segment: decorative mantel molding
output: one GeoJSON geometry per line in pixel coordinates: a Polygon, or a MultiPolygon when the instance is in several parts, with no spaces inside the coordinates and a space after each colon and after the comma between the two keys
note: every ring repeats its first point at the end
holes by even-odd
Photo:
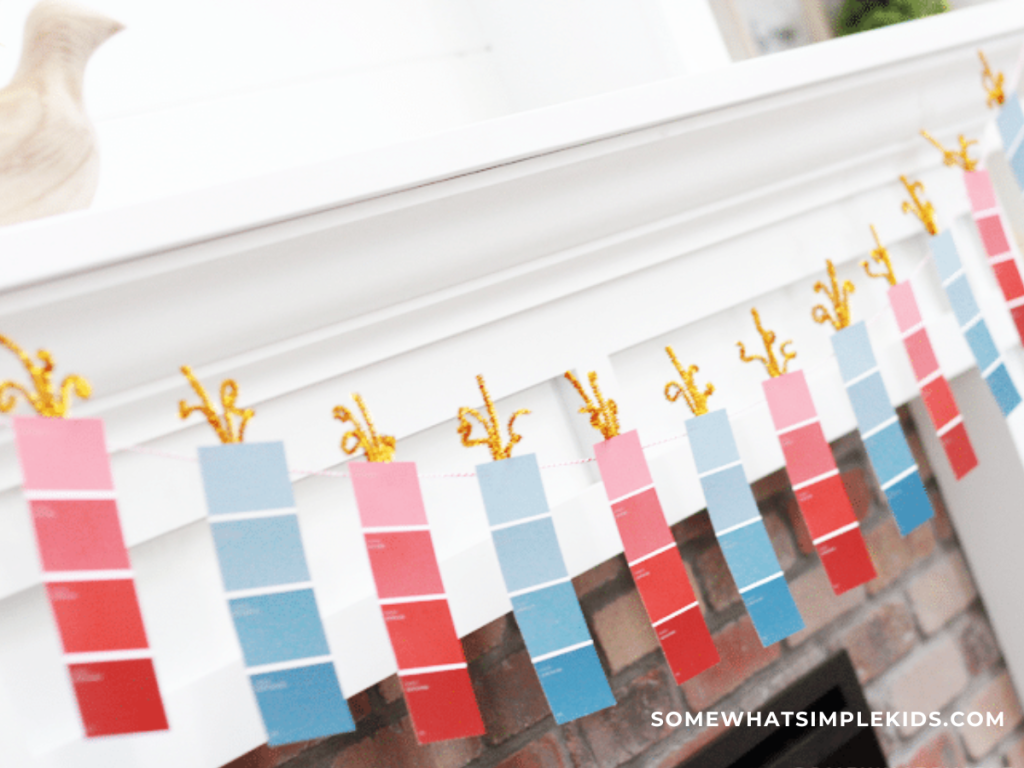
{"type": "MultiPolygon", "coordinates": [[[[389,149],[130,210],[88,212],[1,230],[0,329],[27,346],[57,350],[63,366],[90,376],[96,398],[74,412],[105,417],[125,527],[169,711],[203,700],[214,724],[184,723],[155,749],[189,765],[216,766],[262,739],[218,589],[196,464],[157,455],[189,456],[208,439],[203,427],[180,424],[175,405],[187,388],[177,369],[186,362],[202,377],[233,376],[241,386],[241,404],[258,407],[247,439],[284,439],[292,468],[336,472],[343,459],[330,409],[356,389],[367,396],[379,425],[399,438],[397,458],[418,460],[422,473],[465,472],[487,455],[460,448],[453,423],[459,406],[475,401],[474,374],[484,372],[496,397],[536,412],[516,425],[543,465],[590,456],[591,435],[556,381],[567,368],[602,367],[602,384],[619,402],[624,428],[638,426],[646,443],[679,436],[686,415],[659,395],[672,370],[660,348],[671,341],[684,363],[698,362],[719,387],[713,405],[729,407],[751,480],[781,466],[781,455],[760,394],[760,374],[737,362],[734,341],[751,336],[748,308],[756,301],[765,319],[794,341],[830,438],[854,428],[824,331],[809,318],[826,256],[857,283],[854,317],[878,317],[871,325],[887,385],[898,403],[916,392],[883,295],[855,266],[871,247],[868,223],[876,223],[901,273],[908,274],[928,252],[920,224],[900,213],[900,172],[923,179],[940,216],[967,249],[977,248],[960,179],[917,134],[923,126],[940,138],[980,135],[988,119],[975,51],[982,46],[994,67],[1012,68],[1024,33],[1024,5],[1009,0],[744,63],[692,80],[674,80],[472,126],[389,149]]],[[[346,692],[351,694],[393,672],[347,480],[312,475],[295,486],[313,573],[346,692]]],[[[0,432],[0,616],[0,668],[44,669],[60,653],[45,616],[33,613],[43,600],[9,429],[0,432]]],[[[508,610],[474,483],[428,477],[424,489],[457,627],[463,635],[508,610]]],[[[616,553],[619,544],[597,478],[585,466],[545,472],[570,570],[577,573],[616,553]]],[[[37,706],[21,713],[27,728],[6,733],[56,763],[110,766],[109,755],[75,741],[73,706],[37,706]]],[[[650,451],[665,510],[676,521],[704,506],[683,440],[650,451]]],[[[952,377],[973,364],[929,264],[916,277],[943,369],[952,377]]],[[[968,253],[970,276],[998,343],[1009,350],[1015,337],[990,274],[968,253]]],[[[30,678],[19,671],[4,682],[15,698],[30,678]]],[[[43,687],[70,698],[64,681],[44,674],[43,687]]]]}

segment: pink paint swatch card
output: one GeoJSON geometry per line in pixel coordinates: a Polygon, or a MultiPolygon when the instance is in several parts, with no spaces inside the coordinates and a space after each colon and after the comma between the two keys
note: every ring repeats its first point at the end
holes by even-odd
{"type": "Polygon", "coordinates": [[[963,176],[976,224],[990,263],[999,284],[1021,340],[1024,344],[1024,286],[1016,259],[1007,234],[1008,229],[994,190],[988,171],[980,170],[969,172],[965,171],[963,176]]]}
{"type": "Polygon", "coordinates": [[[888,296],[925,405],[955,475],[959,480],[976,467],[978,462],[951,389],[940,368],[918,307],[912,285],[908,280],[889,288],[888,296]]]}
{"type": "Polygon", "coordinates": [[[624,548],[625,555],[640,595],[677,683],[682,683],[718,662],[719,656],[701,612],[674,539],[664,516],[637,433],[630,431],[594,445],[596,458],[624,548]]]}
{"type": "Polygon", "coordinates": [[[380,603],[398,666],[398,672],[418,740],[420,744],[482,735],[485,730],[472,687],[462,646],[456,633],[437,562],[414,463],[349,462],[349,469],[380,603]]]}
{"type": "Polygon", "coordinates": [[[796,371],[762,382],[776,431],[785,457],[787,473],[808,531],[836,594],[840,594],[873,579],[876,575],[855,515],[830,449],[825,439],[803,372],[796,371]]]}
{"type": "Polygon", "coordinates": [[[137,598],[133,575],[121,529],[101,420],[30,417],[14,417],[14,434],[23,476],[24,492],[29,504],[43,568],[43,578],[62,642],[64,654],[86,733],[88,737],[166,730],[168,725],[137,598]]]}

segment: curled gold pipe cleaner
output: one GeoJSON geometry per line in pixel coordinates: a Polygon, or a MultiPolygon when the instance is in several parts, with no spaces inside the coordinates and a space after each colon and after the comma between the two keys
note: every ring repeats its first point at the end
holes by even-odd
{"type": "Polygon", "coordinates": [[[340,446],[344,454],[353,455],[362,446],[368,461],[384,463],[392,461],[396,447],[396,439],[391,435],[378,435],[371,415],[359,393],[351,393],[360,411],[365,425],[365,430],[349,408],[339,405],[333,409],[334,418],[344,423],[348,422],[353,425],[353,429],[344,433],[340,446]]]}
{"type": "Polygon", "coordinates": [[[29,373],[34,392],[22,385],[9,380],[0,382],[0,412],[6,413],[12,411],[15,406],[18,394],[22,395],[38,414],[45,417],[66,417],[72,393],[83,399],[91,397],[91,387],[88,381],[79,375],[70,375],[63,380],[59,392],[55,392],[52,375],[54,364],[52,354],[44,349],[38,350],[36,354],[42,365],[36,365],[25,351],[9,338],[0,334],[0,344],[15,354],[29,373]]]}
{"type": "Polygon", "coordinates": [[[920,133],[925,138],[943,154],[943,161],[945,165],[952,167],[959,167],[966,171],[975,171],[979,162],[970,157],[969,152],[970,145],[977,144],[977,140],[967,140],[963,134],[959,135],[960,150],[957,152],[946,148],[927,131],[922,129],[920,133]]]}
{"type": "Polygon", "coordinates": [[[767,357],[760,355],[747,355],[743,341],[736,342],[740,352],[740,359],[744,362],[760,361],[765,367],[770,377],[778,377],[788,372],[788,362],[796,357],[796,353],[787,351],[787,347],[793,340],[787,340],[780,345],[778,350],[783,359],[782,365],[780,366],[773,347],[777,337],[774,331],[768,330],[762,326],[757,308],[752,308],[751,312],[757,329],[762,338],[767,357]]]}
{"type": "Polygon", "coordinates": [[[665,385],[664,391],[665,397],[671,402],[675,402],[681,395],[695,417],[708,413],[707,399],[715,392],[714,385],[709,382],[702,393],[695,381],[695,374],[699,371],[699,367],[695,364],[684,369],[671,346],[666,346],[665,349],[681,378],[682,382],[670,381],[665,385]]]}
{"type": "Polygon", "coordinates": [[[855,292],[855,285],[849,280],[844,280],[841,285],[838,281],[834,264],[830,259],[826,261],[831,287],[827,286],[821,281],[817,281],[812,289],[816,292],[822,292],[829,298],[833,305],[833,313],[822,304],[815,305],[812,309],[812,317],[819,325],[829,321],[837,331],[847,328],[851,321],[851,314],[849,304],[849,294],[855,292]]]}
{"type": "Polygon", "coordinates": [[[937,226],[934,207],[931,202],[922,199],[918,194],[923,194],[925,189],[922,181],[911,182],[902,174],[900,179],[911,197],[911,201],[904,201],[902,205],[903,214],[912,213],[921,221],[930,235],[937,235],[939,230],[937,226]]]}
{"type": "Polygon", "coordinates": [[[987,94],[987,106],[991,108],[1005,103],[1005,99],[1004,84],[1005,80],[1003,72],[995,73],[992,71],[986,58],[983,53],[979,48],[978,55],[983,65],[982,80],[982,84],[987,94]]]}
{"type": "Polygon", "coordinates": [[[597,374],[594,370],[588,373],[588,380],[598,402],[595,403],[572,372],[567,371],[564,375],[573,385],[586,404],[578,410],[579,414],[590,414],[590,424],[601,433],[606,440],[619,435],[619,425],[617,417],[617,403],[612,399],[605,399],[597,383],[597,374]]]}
{"type": "Polygon", "coordinates": [[[189,406],[184,399],[179,402],[179,414],[181,419],[186,419],[195,411],[202,412],[223,443],[242,443],[247,422],[255,415],[254,409],[241,410],[235,406],[238,393],[238,384],[232,379],[227,379],[222,382],[220,390],[221,401],[224,412],[223,423],[218,416],[204,387],[197,379],[188,365],[180,367],[182,372],[201,399],[202,404],[189,406]],[[232,416],[240,417],[240,421],[236,430],[232,420],[232,416]]]}
{"type": "Polygon", "coordinates": [[[508,423],[509,442],[505,445],[502,444],[497,414],[482,375],[477,375],[476,379],[480,390],[483,396],[488,417],[484,418],[476,409],[463,406],[459,410],[458,416],[459,422],[458,429],[463,445],[469,447],[485,444],[489,447],[492,457],[496,461],[511,457],[512,447],[521,440],[521,436],[514,432],[513,425],[518,416],[531,413],[528,409],[521,409],[514,412],[508,423]],[[468,416],[474,416],[485,429],[488,435],[484,438],[471,439],[473,424],[468,420],[468,416]]]}
{"type": "Polygon", "coordinates": [[[876,243],[876,248],[872,250],[870,255],[872,260],[885,267],[885,273],[876,273],[871,271],[870,262],[865,260],[860,263],[868,276],[874,278],[883,278],[887,280],[889,284],[895,286],[897,282],[889,253],[880,240],[874,225],[870,225],[871,230],[876,243]]]}

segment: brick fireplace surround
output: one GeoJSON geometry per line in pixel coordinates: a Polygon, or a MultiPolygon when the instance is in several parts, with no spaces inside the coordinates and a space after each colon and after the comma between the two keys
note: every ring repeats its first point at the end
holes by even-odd
{"type": "Polygon", "coordinates": [[[938,516],[904,540],[885,506],[856,432],[832,444],[879,574],[875,580],[840,597],[834,596],[796,511],[795,500],[782,470],[756,483],[755,492],[776,550],[808,629],[765,650],[759,642],[717,546],[706,511],[675,525],[675,535],[695,583],[723,662],[681,686],[674,685],[621,554],[573,580],[618,699],[618,706],[560,727],[552,719],[513,618],[509,613],[463,639],[487,731],[483,738],[417,747],[396,676],[349,699],[358,727],[357,733],[273,749],[262,747],[230,763],[226,768],[546,768],[636,766],[671,768],[697,752],[726,729],[656,728],[650,725],[651,711],[753,710],[841,648],[848,650],[872,711],[1003,711],[1002,728],[881,728],[875,730],[892,767],[1024,766],[1024,717],[998,647],[906,409],[900,414],[938,516]]]}

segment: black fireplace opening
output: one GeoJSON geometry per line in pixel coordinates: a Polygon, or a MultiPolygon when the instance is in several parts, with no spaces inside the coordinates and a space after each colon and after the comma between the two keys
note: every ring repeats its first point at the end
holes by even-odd
{"type": "Polygon", "coordinates": [[[868,725],[871,715],[847,653],[843,651],[828,660],[767,702],[759,711],[761,723],[765,723],[770,712],[776,714],[772,725],[756,726],[757,716],[751,718],[755,724],[748,725],[745,713],[743,724],[731,729],[688,760],[680,764],[679,768],[889,768],[873,729],[868,725]],[[841,712],[851,712],[854,716],[852,722],[839,726],[841,712]],[[821,724],[821,713],[836,713],[835,725],[826,717],[827,724],[821,724]],[[788,726],[784,714],[806,712],[807,718],[790,717],[788,726]]]}

